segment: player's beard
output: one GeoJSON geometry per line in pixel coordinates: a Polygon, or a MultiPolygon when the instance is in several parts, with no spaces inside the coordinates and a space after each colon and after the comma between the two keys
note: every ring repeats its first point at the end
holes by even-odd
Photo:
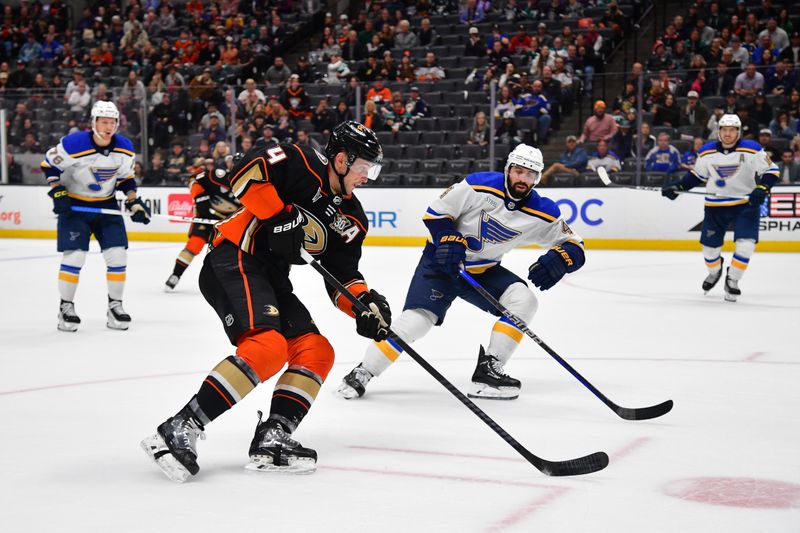
{"type": "Polygon", "coordinates": [[[533,187],[521,181],[514,183],[509,179],[510,184],[509,189],[510,195],[516,199],[521,199],[528,195],[532,188],[533,187]]]}

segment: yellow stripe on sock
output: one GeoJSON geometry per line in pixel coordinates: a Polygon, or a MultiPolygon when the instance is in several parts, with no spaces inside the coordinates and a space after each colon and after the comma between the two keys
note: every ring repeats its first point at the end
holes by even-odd
{"type": "Polygon", "coordinates": [[[396,361],[399,356],[399,352],[396,351],[389,343],[385,341],[377,342],[375,344],[388,359],[393,362],[396,361]]]}
{"type": "Polygon", "coordinates": [[[77,284],[79,280],[79,276],[78,275],[65,272],[61,271],[58,276],[59,280],[71,283],[75,283],[77,284]]]}
{"type": "Polygon", "coordinates": [[[731,261],[731,265],[739,269],[743,270],[747,269],[747,264],[740,261],[734,258],[731,261]]]}
{"type": "Polygon", "coordinates": [[[107,280],[109,281],[124,282],[126,279],[126,274],[124,273],[107,273],[107,280]]]}
{"type": "Polygon", "coordinates": [[[516,342],[518,343],[522,340],[523,334],[520,330],[506,323],[502,322],[496,322],[493,328],[493,332],[498,332],[506,335],[512,338],[516,342]]]}
{"type": "Polygon", "coordinates": [[[721,264],[721,259],[719,259],[711,263],[706,263],[706,266],[711,269],[713,269],[717,267],[721,264]]]}

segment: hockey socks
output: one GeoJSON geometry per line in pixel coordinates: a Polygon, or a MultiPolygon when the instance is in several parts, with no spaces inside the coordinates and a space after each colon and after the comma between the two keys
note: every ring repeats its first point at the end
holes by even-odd
{"type": "MultiPolygon", "coordinates": [[[[502,317],[493,326],[487,351],[498,359],[502,364],[506,364],[522,340],[523,332],[508,318],[502,317]]],[[[498,300],[507,310],[524,321],[529,322],[534,315],[538,307],[538,300],[531,290],[524,283],[512,283],[501,295],[498,300]]]]}
{"type": "Polygon", "coordinates": [[[239,356],[233,355],[228,357],[218,364],[205,379],[195,397],[187,404],[198,420],[205,426],[226,411],[252,391],[261,380],[254,370],[239,356]]]}
{"type": "Polygon", "coordinates": [[[504,365],[507,362],[521,341],[524,333],[508,319],[503,317],[494,324],[490,338],[490,342],[488,348],[488,352],[495,355],[504,365]]]}
{"type": "Polygon", "coordinates": [[[702,252],[706,266],[709,270],[710,275],[721,271],[722,266],[721,247],[709,247],[704,245],[702,248],[702,252]]]}
{"type": "Polygon", "coordinates": [[[299,366],[290,366],[279,379],[274,390],[268,420],[278,423],[285,431],[291,434],[309,411],[323,383],[323,378],[310,370],[299,366]]]}
{"type": "Polygon", "coordinates": [[[175,266],[173,270],[173,275],[181,277],[193,260],[202,250],[206,243],[204,239],[196,235],[192,235],[183,250],[181,251],[176,259],[175,266]]]}
{"type": "Polygon", "coordinates": [[[73,303],[78,284],[81,269],[85,262],[86,252],[81,250],[71,250],[63,253],[62,261],[59,269],[58,284],[61,300],[73,303]]]}
{"type": "Polygon", "coordinates": [[[109,298],[113,300],[122,300],[126,278],[126,250],[122,247],[112,247],[102,251],[107,267],[107,272],[106,276],[107,280],[109,298]]]}
{"type": "MultiPolygon", "coordinates": [[[[406,343],[412,343],[426,335],[437,321],[436,316],[429,311],[418,309],[407,309],[396,319],[392,323],[392,331],[401,337],[406,343]]],[[[384,371],[399,357],[403,350],[391,338],[384,341],[370,343],[365,354],[362,365],[372,376],[378,376],[384,371]]]]}
{"type": "Polygon", "coordinates": [[[740,239],[735,241],[735,251],[728,270],[727,275],[730,278],[737,281],[741,279],[749,264],[750,259],[754,253],[756,244],[754,240],[746,239],[740,239]]]}

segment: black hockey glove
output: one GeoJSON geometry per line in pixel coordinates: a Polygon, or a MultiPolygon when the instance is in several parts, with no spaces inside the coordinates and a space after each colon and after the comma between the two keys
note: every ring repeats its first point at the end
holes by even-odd
{"type": "Polygon", "coordinates": [[[529,269],[528,278],[536,287],[543,291],[552,288],[568,272],[573,272],[582,267],[585,261],[585,257],[583,249],[579,246],[570,242],[566,242],[559,246],[555,246],[539,258],[529,269]]]}
{"type": "Polygon", "coordinates": [[[756,187],[749,195],[749,205],[754,206],[760,206],[764,202],[766,198],[769,193],[769,188],[765,185],[761,184],[756,187]]]}
{"type": "Polygon", "coordinates": [[[263,230],[267,232],[267,240],[269,252],[282,258],[292,264],[305,264],[305,261],[301,258],[300,251],[303,247],[305,236],[304,226],[305,218],[302,212],[293,204],[289,204],[279,213],[263,222],[263,230]]]}
{"type": "Polygon", "coordinates": [[[675,200],[679,196],[678,191],[684,191],[683,183],[680,181],[673,181],[664,184],[661,189],[661,195],[671,200],[675,200]]]}
{"type": "Polygon", "coordinates": [[[59,215],[65,215],[71,213],[71,199],[68,195],[67,189],[61,185],[51,188],[48,194],[53,200],[54,207],[53,208],[53,212],[59,215]]]}
{"type": "Polygon", "coordinates": [[[369,310],[360,312],[354,306],[354,311],[356,315],[357,334],[378,341],[386,339],[389,333],[389,327],[391,324],[391,311],[386,298],[374,290],[370,290],[359,295],[358,300],[365,304],[369,310]]]}
{"type": "Polygon", "coordinates": [[[457,277],[460,266],[465,260],[466,256],[466,240],[461,233],[454,231],[444,231],[437,234],[435,242],[436,247],[434,257],[436,267],[442,272],[453,277],[457,277]]]}
{"type": "Polygon", "coordinates": [[[126,200],[125,204],[125,208],[132,213],[131,220],[134,222],[145,224],[149,224],[151,215],[150,209],[146,205],[141,199],[137,197],[133,200],[126,200]]]}

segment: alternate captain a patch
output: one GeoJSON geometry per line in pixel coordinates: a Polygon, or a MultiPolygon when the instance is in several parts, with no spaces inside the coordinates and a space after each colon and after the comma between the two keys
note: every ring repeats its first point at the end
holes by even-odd
{"type": "Polygon", "coordinates": [[[520,232],[505,226],[490,216],[485,211],[481,211],[479,233],[479,237],[470,236],[466,236],[467,245],[469,249],[476,252],[482,250],[485,243],[494,244],[498,244],[510,241],[520,235],[520,232]]]}

